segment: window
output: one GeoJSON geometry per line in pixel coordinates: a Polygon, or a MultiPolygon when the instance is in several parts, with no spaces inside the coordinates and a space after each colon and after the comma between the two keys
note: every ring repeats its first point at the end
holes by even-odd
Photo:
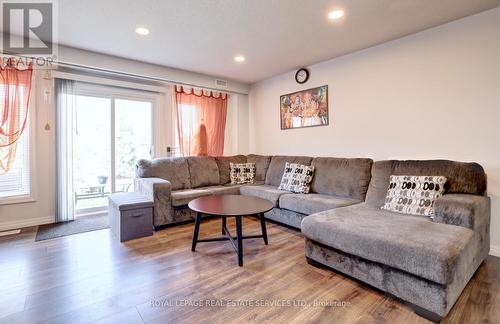
{"type": "MultiPolygon", "coordinates": [[[[15,144],[7,147],[0,147],[0,157],[5,164],[8,154],[12,156],[12,161],[7,170],[0,168],[0,203],[9,203],[18,201],[24,201],[31,198],[30,155],[30,128],[31,120],[27,117],[27,123],[24,131],[15,144]]],[[[9,95],[13,96],[16,91],[18,92],[21,110],[19,116],[25,116],[27,112],[25,102],[26,98],[25,93],[25,88],[21,86],[18,90],[15,85],[9,85],[9,95]]],[[[4,100],[3,95],[5,91],[5,85],[0,83],[0,100],[4,100]]],[[[7,108],[3,103],[0,107],[0,116],[2,116],[7,108]]]]}
{"type": "Polygon", "coordinates": [[[174,86],[174,95],[176,115],[176,131],[175,144],[179,146],[182,156],[201,155],[219,156],[223,155],[227,112],[227,100],[228,96],[226,94],[203,90],[187,89],[181,86],[174,86]]]}
{"type": "Polygon", "coordinates": [[[178,109],[182,109],[183,113],[183,118],[180,122],[182,123],[179,128],[178,121],[174,108],[174,143],[175,147],[173,149],[172,156],[181,156],[180,148],[189,145],[188,139],[190,138],[190,134],[195,130],[192,129],[196,122],[197,118],[197,111],[196,106],[192,105],[187,105],[179,104],[178,109]],[[179,133],[179,129],[182,129],[182,133],[181,135],[184,140],[184,143],[180,143],[179,133]]]}

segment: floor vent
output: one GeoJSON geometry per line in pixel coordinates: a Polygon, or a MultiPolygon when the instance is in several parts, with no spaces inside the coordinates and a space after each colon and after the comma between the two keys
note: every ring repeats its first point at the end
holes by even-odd
{"type": "Polygon", "coordinates": [[[4,231],[0,232],[0,236],[6,236],[11,235],[18,234],[22,231],[20,229],[16,229],[14,230],[4,231]]]}

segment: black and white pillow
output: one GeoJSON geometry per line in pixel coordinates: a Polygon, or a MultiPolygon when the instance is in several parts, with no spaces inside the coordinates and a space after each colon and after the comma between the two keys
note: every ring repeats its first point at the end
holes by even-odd
{"type": "Polygon", "coordinates": [[[447,178],[443,176],[397,176],[391,175],[389,187],[386,197],[384,206],[381,208],[391,211],[406,214],[430,216],[432,218],[434,214],[434,201],[444,194],[445,188],[444,188],[447,178]]]}
{"type": "Polygon", "coordinates": [[[314,170],[314,166],[308,166],[299,164],[291,163],[286,162],[284,173],[282,177],[281,182],[278,188],[280,190],[290,191],[296,193],[303,193],[307,194],[310,189],[310,184],[313,178],[314,170]]]}
{"type": "Polygon", "coordinates": [[[256,170],[255,163],[230,163],[230,176],[231,184],[243,184],[254,183],[254,181],[256,170]]]}

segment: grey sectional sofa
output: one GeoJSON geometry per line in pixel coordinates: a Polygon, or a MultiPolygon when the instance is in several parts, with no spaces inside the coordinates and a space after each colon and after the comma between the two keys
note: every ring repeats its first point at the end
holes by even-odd
{"type": "Polygon", "coordinates": [[[274,204],[274,209],[265,214],[266,218],[300,229],[302,220],[308,215],[323,211],[360,203],[364,201],[370,180],[370,175],[372,163],[371,159],[322,158],[281,156],[272,156],[263,185],[249,186],[243,186],[239,189],[241,194],[265,198],[274,204]],[[315,166],[315,174],[311,186],[311,192],[307,194],[294,194],[277,189],[280,183],[286,162],[298,163],[315,166]]]}
{"type": "Polygon", "coordinates": [[[187,207],[188,202],[198,197],[215,194],[239,194],[241,185],[229,185],[229,162],[247,162],[247,156],[235,156],[218,158],[206,157],[171,158],[164,158],[152,160],[138,160],[136,168],[136,177],[134,181],[135,191],[139,191],[153,199],[154,203],[154,217],[153,222],[156,229],[163,226],[193,220],[195,215],[187,207]]]}
{"type": "Polygon", "coordinates": [[[486,175],[479,164],[440,160],[426,161],[382,161],[374,162],[370,159],[320,158],[297,156],[281,156],[241,155],[230,157],[197,157],[142,160],[137,163],[136,190],[144,193],[154,199],[154,223],[156,227],[191,220],[194,216],[186,206],[189,201],[200,196],[216,194],[239,194],[260,197],[273,202],[274,209],[265,214],[266,218],[301,230],[305,238],[305,255],[310,263],[329,267],[362,281],[411,303],[419,311],[425,311],[424,315],[429,318],[443,317],[447,314],[472,276],[489,252],[490,201],[486,194],[486,175]],[[390,175],[442,175],[447,177],[446,194],[436,201],[434,218],[399,214],[381,209],[388,188],[390,175]],[[287,161],[316,166],[310,194],[294,194],[277,189],[287,161]],[[252,162],[256,164],[256,183],[252,185],[229,185],[229,162],[252,162]]]}

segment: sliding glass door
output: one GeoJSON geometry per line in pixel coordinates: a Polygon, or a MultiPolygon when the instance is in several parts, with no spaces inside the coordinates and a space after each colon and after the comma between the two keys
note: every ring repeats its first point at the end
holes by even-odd
{"type": "Polygon", "coordinates": [[[153,105],[151,101],[146,101],[123,99],[115,99],[115,137],[114,144],[115,148],[114,165],[114,192],[127,192],[132,190],[133,182],[135,175],[135,166],[138,159],[145,158],[151,158],[153,154],[153,139],[152,116],[153,105]]]}
{"type": "Polygon", "coordinates": [[[106,87],[90,86],[78,86],[76,102],[76,111],[74,115],[73,156],[73,172],[75,215],[79,216],[102,212],[106,210],[107,202],[107,196],[111,193],[133,191],[133,180],[135,173],[135,164],[139,158],[153,158],[154,132],[153,126],[155,107],[157,101],[155,95],[147,92],[131,91],[106,87]]]}
{"type": "Polygon", "coordinates": [[[111,192],[111,185],[109,179],[111,179],[111,154],[112,150],[111,135],[111,98],[99,97],[88,95],[78,95],[76,101],[74,119],[73,150],[73,175],[75,206],[77,213],[82,211],[87,212],[91,212],[97,209],[102,208],[107,205],[107,200],[106,195],[111,192]]]}

